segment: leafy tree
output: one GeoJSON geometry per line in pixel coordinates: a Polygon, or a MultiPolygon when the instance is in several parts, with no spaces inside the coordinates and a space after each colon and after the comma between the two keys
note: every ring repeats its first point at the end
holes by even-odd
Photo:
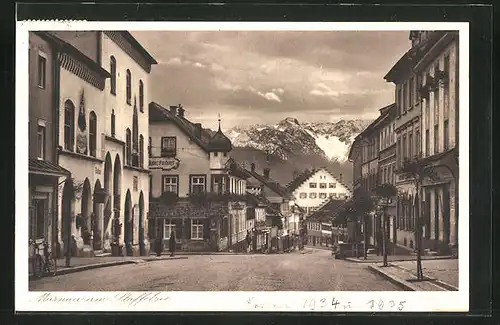
{"type": "Polygon", "coordinates": [[[379,198],[379,203],[383,206],[382,225],[382,232],[383,240],[382,238],[383,246],[383,266],[388,266],[387,251],[387,246],[388,236],[387,232],[388,226],[387,209],[389,201],[390,200],[397,195],[397,190],[395,186],[389,183],[385,183],[376,187],[374,191],[375,195],[379,198]]]}
{"type": "Polygon", "coordinates": [[[413,159],[404,159],[402,166],[398,171],[399,177],[412,182],[415,187],[416,191],[414,202],[416,202],[415,209],[415,241],[417,248],[417,256],[416,260],[417,264],[417,280],[423,280],[422,261],[422,232],[423,224],[420,212],[420,191],[424,180],[428,179],[434,181],[438,178],[434,168],[427,163],[422,157],[421,153],[413,159]]]}

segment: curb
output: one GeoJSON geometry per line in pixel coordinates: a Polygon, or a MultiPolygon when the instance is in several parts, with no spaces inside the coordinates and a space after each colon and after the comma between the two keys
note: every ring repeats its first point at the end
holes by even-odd
{"type": "MultiPolygon", "coordinates": [[[[346,257],[345,260],[350,262],[357,263],[380,263],[383,261],[373,260],[363,260],[350,257],[346,257]]],[[[437,260],[444,260],[457,259],[456,257],[450,256],[439,256],[441,257],[437,257],[423,258],[422,261],[437,260]]],[[[399,262],[416,261],[416,256],[415,258],[409,259],[408,258],[404,259],[405,258],[399,259],[393,259],[388,261],[389,263],[394,262],[399,262]]]]}
{"type": "MultiPolygon", "coordinates": [[[[424,275],[424,278],[431,281],[439,286],[440,286],[444,288],[449,291],[458,291],[458,287],[455,287],[455,286],[435,278],[432,278],[424,275]]],[[[392,265],[390,266],[395,267],[403,270],[412,274],[412,270],[408,269],[408,268],[397,265],[392,265]]]]}
{"type": "Polygon", "coordinates": [[[388,273],[383,270],[379,267],[371,265],[369,265],[368,268],[371,271],[383,277],[388,280],[392,283],[402,288],[406,291],[420,291],[420,289],[414,285],[394,275],[388,273]]]}
{"type": "MultiPolygon", "coordinates": [[[[114,261],[77,266],[68,268],[64,268],[60,270],[57,270],[55,276],[63,275],[68,274],[80,272],[93,269],[110,267],[129,264],[137,264],[143,262],[148,262],[161,261],[183,259],[187,259],[187,256],[183,256],[181,257],[157,258],[148,257],[148,258],[141,259],[114,261]]],[[[32,281],[38,279],[31,275],[29,277],[29,281],[32,281]]],[[[42,275],[41,278],[46,277],[50,277],[50,275],[42,275]]]]}

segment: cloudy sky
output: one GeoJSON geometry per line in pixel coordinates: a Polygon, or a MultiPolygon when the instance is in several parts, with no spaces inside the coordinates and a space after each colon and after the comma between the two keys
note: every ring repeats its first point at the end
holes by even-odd
{"type": "Polygon", "coordinates": [[[224,129],[239,125],[247,125],[263,123],[274,123],[289,116],[305,122],[324,121],[333,121],[344,118],[374,118],[378,113],[378,109],[393,102],[394,86],[382,78],[410,45],[407,31],[389,31],[385,32],[333,31],[288,32],[284,31],[225,31],[183,32],[179,31],[151,32],[131,32],[155,58],[159,64],[153,67],[151,83],[153,100],[164,106],[182,104],[191,120],[203,123],[205,127],[216,128],[218,115],[220,113],[224,129]]]}

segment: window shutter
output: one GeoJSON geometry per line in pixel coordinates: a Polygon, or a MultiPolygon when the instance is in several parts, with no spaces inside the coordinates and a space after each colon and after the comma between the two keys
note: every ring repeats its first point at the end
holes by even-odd
{"type": "Polygon", "coordinates": [[[210,221],[208,219],[204,219],[206,220],[203,220],[203,238],[206,239],[210,239],[210,221]]]}
{"type": "Polygon", "coordinates": [[[185,238],[187,239],[191,239],[191,225],[192,223],[190,218],[186,218],[185,221],[185,238]]]}

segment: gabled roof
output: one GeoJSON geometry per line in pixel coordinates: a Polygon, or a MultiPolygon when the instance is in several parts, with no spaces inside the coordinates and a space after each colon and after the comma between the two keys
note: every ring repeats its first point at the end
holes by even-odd
{"type": "Polygon", "coordinates": [[[267,206],[268,202],[266,199],[260,196],[255,195],[251,193],[247,192],[247,202],[253,205],[258,206],[267,206]]]}
{"type": "Polygon", "coordinates": [[[338,177],[337,177],[325,167],[321,167],[319,168],[313,169],[309,171],[310,170],[307,170],[300,174],[294,179],[290,182],[288,183],[286,188],[288,192],[292,193],[294,191],[301,185],[309,179],[318,172],[322,170],[326,172],[336,180],[340,184],[347,188],[350,193],[351,189],[344,183],[340,181],[338,177]]]}
{"type": "Polygon", "coordinates": [[[309,216],[308,216],[307,220],[324,222],[328,221],[332,221],[331,220],[335,213],[341,209],[344,205],[346,202],[346,200],[343,200],[331,199],[328,201],[309,216]]]}
{"type": "Polygon", "coordinates": [[[284,188],[276,181],[270,178],[267,178],[262,175],[261,175],[254,171],[248,170],[245,171],[252,177],[270,189],[274,192],[282,197],[287,199],[291,199],[292,195],[289,194],[285,188],[284,188]]]}
{"type": "Polygon", "coordinates": [[[200,137],[196,136],[196,125],[185,118],[175,115],[169,110],[154,102],[149,103],[149,121],[152,122],[171,121],[193,141],[199,145],[204,151],[209,152],[209,148],[208,146],[212,137],[207,131],[202,128],[200,137]]]}

